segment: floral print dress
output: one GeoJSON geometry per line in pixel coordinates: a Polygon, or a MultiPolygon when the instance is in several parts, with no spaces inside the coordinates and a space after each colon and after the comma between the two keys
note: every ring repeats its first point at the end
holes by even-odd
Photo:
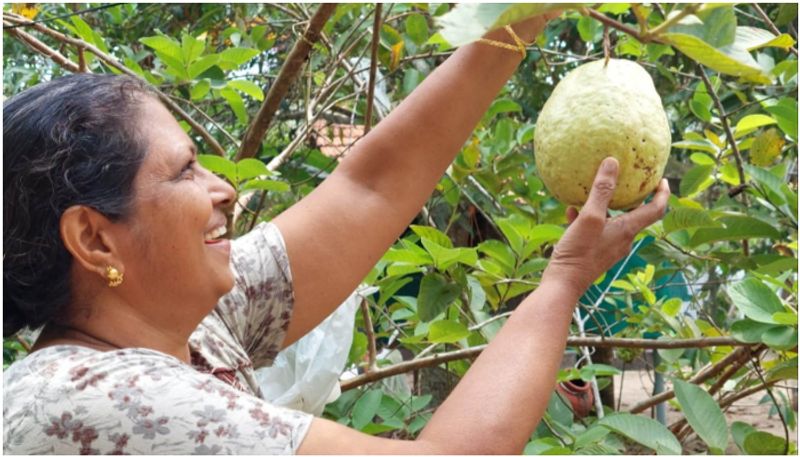
{"type": "Polygon", "coordinates": [[[263,400],[253,370],[271,364],[282,344],[291,315],[293,302],[291,274],[283,240],[275,225],[262,224],[232,243],[231,261],[235,276],[235,287],[222,298],[213,312],[205,318],[190,338],[191,366],[163,353],[143,348],[128,348],[106,352],[79,346],[60,345],[44,348],[13,364],[4,372],[3,413],[3,452],[13,454],[286,454],[296,452],[313,418],[308,414],[270,405],[263,400]]]}

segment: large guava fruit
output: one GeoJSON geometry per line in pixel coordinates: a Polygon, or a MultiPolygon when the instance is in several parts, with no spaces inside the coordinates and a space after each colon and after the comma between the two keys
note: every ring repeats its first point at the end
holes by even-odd
{"type": "Polygon", "coordinates": [[[617,187],[609,206],[613,209],[628,209],[636,206],[657,187],[663,173],[671,146],[671,134],[661,100],[648,73],[635,62],[619,59],[610,59],[607,65],[601,60],[581,65],[572,71],[558,83],[539,115],[535,132],[535,160],[539,175],[547,188],[558,200],[568,205],[580,206],[585,203],[601,161],[608,156],[614,156],[620,163],[617,187]]]}

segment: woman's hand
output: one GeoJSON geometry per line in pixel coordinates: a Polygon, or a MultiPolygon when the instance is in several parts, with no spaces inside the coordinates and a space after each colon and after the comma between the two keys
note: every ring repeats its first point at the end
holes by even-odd
{"type": "Polygon", "coordinates": [[[629,252],[634,238],[639,232],[663,216],[670,193],[666,180],[661,181],[651,202],[627,213],[611,218],[607,217],[607,209],[617,183],[618,163],[616,159],[608,157],[602,162],[594,181],[588,200],[580,212],[570,206],[567,211],[567,216],[570,226],[556,246],[548,267],[544,273],[543,281],[552,280],[559,281],[577,289],[578,293],[583,293],[595,280],[629,252]]]}

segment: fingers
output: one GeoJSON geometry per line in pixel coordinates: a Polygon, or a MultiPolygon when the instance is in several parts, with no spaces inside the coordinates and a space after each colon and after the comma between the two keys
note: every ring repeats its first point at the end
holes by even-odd
{"type": "Polygon", "coordinates": [[[619,165],[618,161],[612,157],[608,157],[602,161],[593,183],[588,199],[581,212],[593,217],[605,219],[608,205],[611,200],[615,190],[617,181],[619,165]]]}
{"type": "Polygon", "coordinates": [[[659,184],[655,192],[653,199],[648,203],[639,207],[632,211],[619,217],[624,219],[625,225],[630,225],[631,229],[637,233],[663,217],[667,206],[667,202],[670,195],[670,191],[668,183],[666,179],[662,179],[659,184]]]}
{"type": "Polygon", "coordinates": [[[577,209],[573,207],[568,207],[566,211],[566,215],[567,221],[568,224],[572,224],[577,218],[579,213],[577,209]]]}

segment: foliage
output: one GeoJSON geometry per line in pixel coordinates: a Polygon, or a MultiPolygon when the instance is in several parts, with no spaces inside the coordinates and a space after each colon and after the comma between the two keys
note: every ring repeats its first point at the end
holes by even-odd
{"type": "MultiPolygon", "coordinates": [[[[654,368],[673,379],[678,403],[695,433],[715,452],[724,452],[729,439],[744,453],[785,452],[786,440],[740,422],[724,423],[726,400],[748,389],[797,377],[797,90],[796,26],[796,4],[765,4],[760,7],[781,32],[774,35],[753,5],[602,4],[593,10],[569,5],[560,18],[551,22],[515,75],[493,102],[415,222],[378,263],[365,281],[380,288],[369,300],[373,329],[366,330],[364,316],[358,314],[349,370],[367,367],[368,338],[375,337],[378,348],[412,357],[479,346],[490,341],[509,312],[538,284],[553,247],[564,231],[564,206],[552,197],[537,176],[531,154],[537,114],[553,87],[568,71],[586,60],[603,58],[603,26],[608,26],[612,54],[639,62],[651,73],[670,120],[674,144],[666,174],[673,191],[667,216],[638,237],[634,252],[595,284],[582,299],[574,331],[626,338],[677,339],[730,336],[740,341],[767,346],[752,363],[759,369],[735,369],[724,389],[711,392],[716,377],[697,384],[687,382],[705,366],[721,361],[733,347],[660,350],[661,364],[654,368]]],[[[261,149],[254,158],[235,159],[239,143],[315,6],[240,4],[118,4],[77,16],[70,5],[40,4],[23,12],[52,28],[93,45],[157,87],[191,115],[227,152],[221,158],[184,122],[185,129],[197,138],[203,165],[231,181],[241,193],[235,232],[243,233],[260,220],[268,220],[313,190],[337,165],[336,158],[322,154],[322,146],[335,139],[314,123],[364,124],[373,5],[341,4],[326,24],[301,76],[281,103],[261,149]]],[[[376,107],[379,117],[409,94],[452,50],[488,30],[552,6],[412,4],[387,4],[379,37],[376,107]]],[[[556,394],[525,452],[621,454],[634,442],[658,452],[679,453],[679,439],[661,424],[643,417],[608,410],[605,419],[576,419],[556,394]]],[[[374,384],[347,391],[325,410],[327,416],[368,433],[413,437],[423,427],[436,403],[431,394],[411,395],[374,384]]],[[[11,96],[31,86],[69,72],[6,34],[4,42],[4,96],[11,96]]],[[[40,40],[94,72],[120,72],[96,56],[42,35],[40,40]]],[[[596,363],[561,372],[560,379],[602,379],[615,371],[596,363]]],[[[770,395],[783,421],[796,416],[785,397],[770,395]]],[[[22,352],[18,341],[4,341],[4,367],[22,352]]],[[[458,377],[469,368],[468,361],[457,360],[442,366],[458,377]]]]}

